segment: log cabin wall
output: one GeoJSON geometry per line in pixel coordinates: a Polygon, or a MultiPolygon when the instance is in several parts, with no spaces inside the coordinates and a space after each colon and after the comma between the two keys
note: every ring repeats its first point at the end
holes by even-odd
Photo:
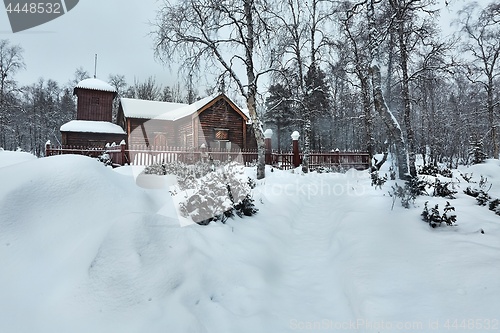
{"type": "Polygon", "coordinates": [[[231,107],[231,106],[225,99],[221,99],[213,105],[199,114],[198,117],[199,121],[198,132],[198,146],[206,142],[210,148],[217,141],[216,136],[216,129],[227,130],[227,140],[231,142],[233,146],[236,145],[241,148],[246,148],[246,143],[243,139],[243,130],[245,125],[245,121],[239,113],[231,107]]]}
{"type": "Polygon", "coordinates": [[[131,118],[127,119],[128,145],[142,145],[146,144],[151,146],[155,145],[155,141],[157,146],[177,146],[174,123],[173,121],[153,119],[152,120],[131,118]]]}
{"type": "Polygon", "coordinates": [[[115,93],[87,89],[77,88],[75,92],[78,98],[77,105],[77,120],[84,120],[103,121],[112,122],[112,105],[115,93]]]}
{"type": "Polygon", "coordinates": [[[62,132],[62,145],[78,146],[83,147],[104,147],[107,143],[112,144],[113,142],[118,145],[122,140],[126,139],[126,135],[124,134],[93,133],[81,132],[62,132]]]}
{"type": "Polygon", "coordinates": [[[191,148],[193,147],[193,121],[191,115],[180,120],[176,121],[176,146],[191,148]]]}

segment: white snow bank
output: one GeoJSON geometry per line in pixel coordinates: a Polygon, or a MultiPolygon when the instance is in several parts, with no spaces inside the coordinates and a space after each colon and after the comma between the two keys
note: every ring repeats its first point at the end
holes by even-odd
{"type": "Polygon", "coordinates": [[[38,158],[36,156],[29,153],[23,152],[18,152],[8,151],[1,149],[0,150],[0,168],[28,161],[32,161],[38,158]]]}
{"type": "Polygon", "coordinates": [[[117,134],[125,134],[124,130],[118,125],[109,122],[101,121],[76,120],[75,120],[67,122],[60,127],[60,132],[77,132],[94,133],[117,134]]]}
{"type": "MultiPolygon", "coordinates": [[[[391,186],[390,180],[381,191],[371,187],[368,173],[351,170],[346,175],[288,172],[267,169],[266,179],[258,182],[253,198],[260,211],[255,217],[231,220],[224,224],[180,228],[167,189],[149,190],[135,186],[134,168],[109,169],[92,159],[79,156],[54,156],[0,169],[0,296],[0,332],[288,332],[297,331],[410,332],[453,331],[452,326],[473,319],[475,325],[498,327],[500,256],[500,218],[462,193],[452,203],[457,208],[458,226],[431,229],[419,217],[424,200],[444,204],[445,199],[422,197],[417,200],[417,208],[406,210],[397,205],[391,212],[391,198],[384,194],[391,186]],[[414,325],[412,329],[401,329],[402,325],[414,325]]],[[[496,164],[487,164],[470,168],[476,174],[487,173],[496,184],[500,179],[496,164]]],[[[248,174],[255,176],[255,170],[247,169],[248,174]]]]}

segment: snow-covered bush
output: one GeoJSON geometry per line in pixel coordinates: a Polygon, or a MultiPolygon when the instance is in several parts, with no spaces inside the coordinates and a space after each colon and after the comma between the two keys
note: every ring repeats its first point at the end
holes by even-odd
{"type": "MultiPolygon", "coordinates": [[[[190,218],[198,224],[205,225],[213,221],[220,221],[224,222],[230,217],[236,215],[241,216],[251,216],[257,212],[251,196],[251,191],[256,185],[254,180],[244,176],[244,169],[242,165],[232,162],[222,164],[218,162],[200,162],[190,165],[177,161],[169,163],[156,163],[144,169],[145,174],[169,175],[176,175],[178,189],[184,192],[185,200],[179,203],[182,216],[190,218]]],[[[173,195],[178,195],[177,191],[172,191],[173,195]]]]}
{"type": "Polygon", "coordinates": [[[180,209],[184,217],[189,217],[198,224],[205,225],[213,221],[220,221],[225,223],[227,219],[235,214],[239,216],[251,216],[257,212],[251,196],[251,182],[244,178],[244,171],[241,165],[234,163],[228,163],[206,174],[200,178],[195,178],[196,186],[193,193],[188,196],[185,201],[180,203],[180,209]]]}
{"type": "Polygon", "coordinates": [[[98,161],[102,163],[106,166],[112,166],[112,160],[110,156],[107,152],[102,153],[104,154],[98,156],[98,161]]]}
{"type": "Polygon", "coordinates": [[[321,165],[323,166],[319,166],[312,168],[311,167],[311,171],[315,171],[318,173],[346,173],[347,171],[347,169],[341,165],[335,166],[331,166],[321,165]]]}
{"type": "Polygon", "coordinates": [[[478,205],[483,206],[488,206],[489,210],[493,211],[496,215],[500,215],[500,199],[498,198],[493,199],[489,194],[492,184],[488,182],[487,178],[481,175],[479,182],[472,181],[472,175],[464,174],[466,175],[461,174],[462,178],[471,184],[476,184],[478,185],[469,186],[463,191],[465,194],[470,196],[476,199],[478,205]]]}
{"type": "Polygon", "coordinates": [[[401,202],[401,204],[404,208],[408,209],[410,208],[410,204],[414,204],[414,203],[416,196],[412,195],[408,187],[404,185],[404,187],[400,186],[396,183],[395,185],[391,187],[393,191],[389,191],[389,195],[393,198],[393,201],[391,209],[393,209],[395,201],[399,198],[401,202]]]}
{"type": "Polygon", "coordinates": [[[221,163],[208,163],[198,162],[191,165],[183,163],[179,161],[175,161],[167,163],[156,163],[150,166],[147,166],[144,170],[144,174],[169,175],[176,175],[180,190],[184,190],[196,187],[196,180],[206,175],[216,169],[221,163]]]}
{"type": "Polygon", "coordinates": [[[389,169],[390,178],[391,180],[395,180],[396,178],[396,172],[393,166],[392,165],[389,169]]]}
{"type": "Polygon", "coordinates": [[[436,177],[440,172],[439,168],[436,166],[432,164],[428,164],[421,166],[418,170],[418,174],[424,175],[428,175],[436,177]]]}
{"type": "Polygon", "coordinates": [[[404,208],[408,209],[410,208],[410,204],[414,204],[416,197],[422,195],[427,194],[425,187],[429,184],[425,180],[420,178],[418,177],[413,177],[406,181],[404,187],[399,186],[397,183],[391,187],[393,191],[389,191],[389,194],[393,199],[392,209],[394,207],[394,203],[398,197],[401,201],[401,203],[404,208]]]}
{"type": "Polygon", "coordinates": [[[387,180],[387,174],[384,176],[382,178],[379,174],[378,170],[374,170],[376,171],[371,172],[370,177],[371,175],[371,186],[375,186],[375,190],[377,188],[380,188],[380,190],[387,180]]]}
{"type": "Polygon", "coordinates": [[[440,169],[440,174],[444,177],[449,178],[453,178],[453,173],[450,169],[446,168],[442,168],[444,169],[440,169]]]}
{"type": "Polygon", "coordinates": [[[428,205],[428,201],[426,201],[424,207],[423,211],[421,215],[423,220],[427,223],[433,228],[438,227],[436,226],[441,226],[443,222],[448,226],[452,226],[456,224],[457,215],[450,213],[456,209],[447,201],[443,214],[440,215],[438,203],[429,211],[428,205]]]}
{"type": "Polygon", "coordinates": [[[500,205],[500,199],[495,199],[489,202],[489,210],[493,211],[499,215],[497,212],[500,205]]]}
{"type": "Polygon", "coordinates": [[[489,205],[489,210],[496,211],[498,203],[497,202],[498,199],[492,200],[492,197],[488,193],[492,186],[492,184],[489,184],[487,178],[481,175],[479,182],[472,181],[472,173],[471,176],[463,175],[461,176],[470,183],[478,185],[473,186],[469,186],[463,191],[465,194],[475,198],[479,206],[484,206],[489,205]]]}
{"type": "Polygon", "coordinates": [[[479,206],[486,206],[491,199],[491,198],[488,193],[482,190],[481,189],[476,197],[476,200],[479,206]]]}
{"type": "Polygon", "coordinates": [[[439,168],[438,166],[430,164],[425,164],[427,165],[421,166],[418,170],[418,174],[425,175],[433,176],[435,177],[439,175],[440,175],[447,178],[452,178],[453,176],[452,171],[449,169],[445,167],[443,168],[439,168]]]}
{"type": "Polygon", "coordinates": [[[411,178],[407,181],[405,182],[405,186],[408,187],[408,190],[412,196],[416,197],[422,195],[428,195],[426,188],[429,184],[426,180],[417,176],[411,178]]]}
{"type": "Polygon", "coordinates": [[[451,213],[451,212],[456,210],[455,209],[447,200],[442,217],[442,222],[444,222],[449,226],[455,225],[456,223],[457,216],[456,215],[451,213]]]}
{"type": "Polygon", "coordinates": [[[443,197],[451,199],[455,199],[455,197],[454,195],[458,192],[454,190],[449,188],[449,186],[453,186],[451,182],[442,182],[438,179],[436,179],[433,185],[434,189],[433,192],[433,196],[443,197]]]}

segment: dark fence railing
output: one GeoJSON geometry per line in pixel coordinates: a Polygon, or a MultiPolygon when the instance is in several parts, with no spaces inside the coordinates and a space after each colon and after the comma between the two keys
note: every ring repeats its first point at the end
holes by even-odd
{"type": "MultiPolygon", "coordinates": [[[[127,148],[126,144],[117,145],[100,148],[92,148],[73,146],[63,146],[55,147],[47,143],[45,156],[50,156],[66,154],[76,154],[97,157],[105,153],[109,154],[114,166],[119,166],[128,164],[133,165],[147,166],[156,163],[170,163],[176,161],[191,164],[201,161],[219,161],[224,162],[235,161],[246,166],[254,165],[258,158],[257,150],[244,150],[234,149],[230,150],[213,148],[207,148],[187,149],[183,147],[152,147],[144,145],[131,145],[127,148]]],[[[369,168],[370,162],[369,154],[365,152],[345,152],[335,151],[333,152],[310,152],[309,157],[309,166],[312,170],[322,167],[342,167],[346,169],[351,168],[362,170],[369,168]]],[[[302,161],[303,154],[296,152],[275,152],[268,150],[266,154],[266,162],[277,168],[287,170],[297,167],[293,161],[302,161]]]]}

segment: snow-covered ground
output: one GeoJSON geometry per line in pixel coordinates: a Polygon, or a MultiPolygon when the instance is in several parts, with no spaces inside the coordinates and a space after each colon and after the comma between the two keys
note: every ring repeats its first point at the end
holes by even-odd
{"type": "MultiPolygon", "coordinates": [[[[369,173],[351,170],[345,174],[328,174],[270,171],[254,190],[254,197],[259,213],[253,217],[235,218],[226,224],[180,227],[168,189],[146,189],[136,185],[137,172],[128,167],[110,169],[90,158],[68,155],[37,159],[27,153],[0,152],[0,332],[358,332],[395,332],[500,331],[500,217],[461,192],[467,185],[454,178],[459,194],[451,202],[456,208],[458,226],[432,229],[419,218],[425,201],[445,207],[446,198],[418,197],[415,208],[404,209],[397,203],[391,211],[392,199],[386,194],[394,182],[389,181],[380,189],[371,188],[369,173]]],[[[492,183],[491,197],[500,197],[500,161],[489,161],[485,164],[462,169],[478,180],[482,174],[492,183]]],[[[246,169],[250,176],[255,170],[246,169]]]]}

